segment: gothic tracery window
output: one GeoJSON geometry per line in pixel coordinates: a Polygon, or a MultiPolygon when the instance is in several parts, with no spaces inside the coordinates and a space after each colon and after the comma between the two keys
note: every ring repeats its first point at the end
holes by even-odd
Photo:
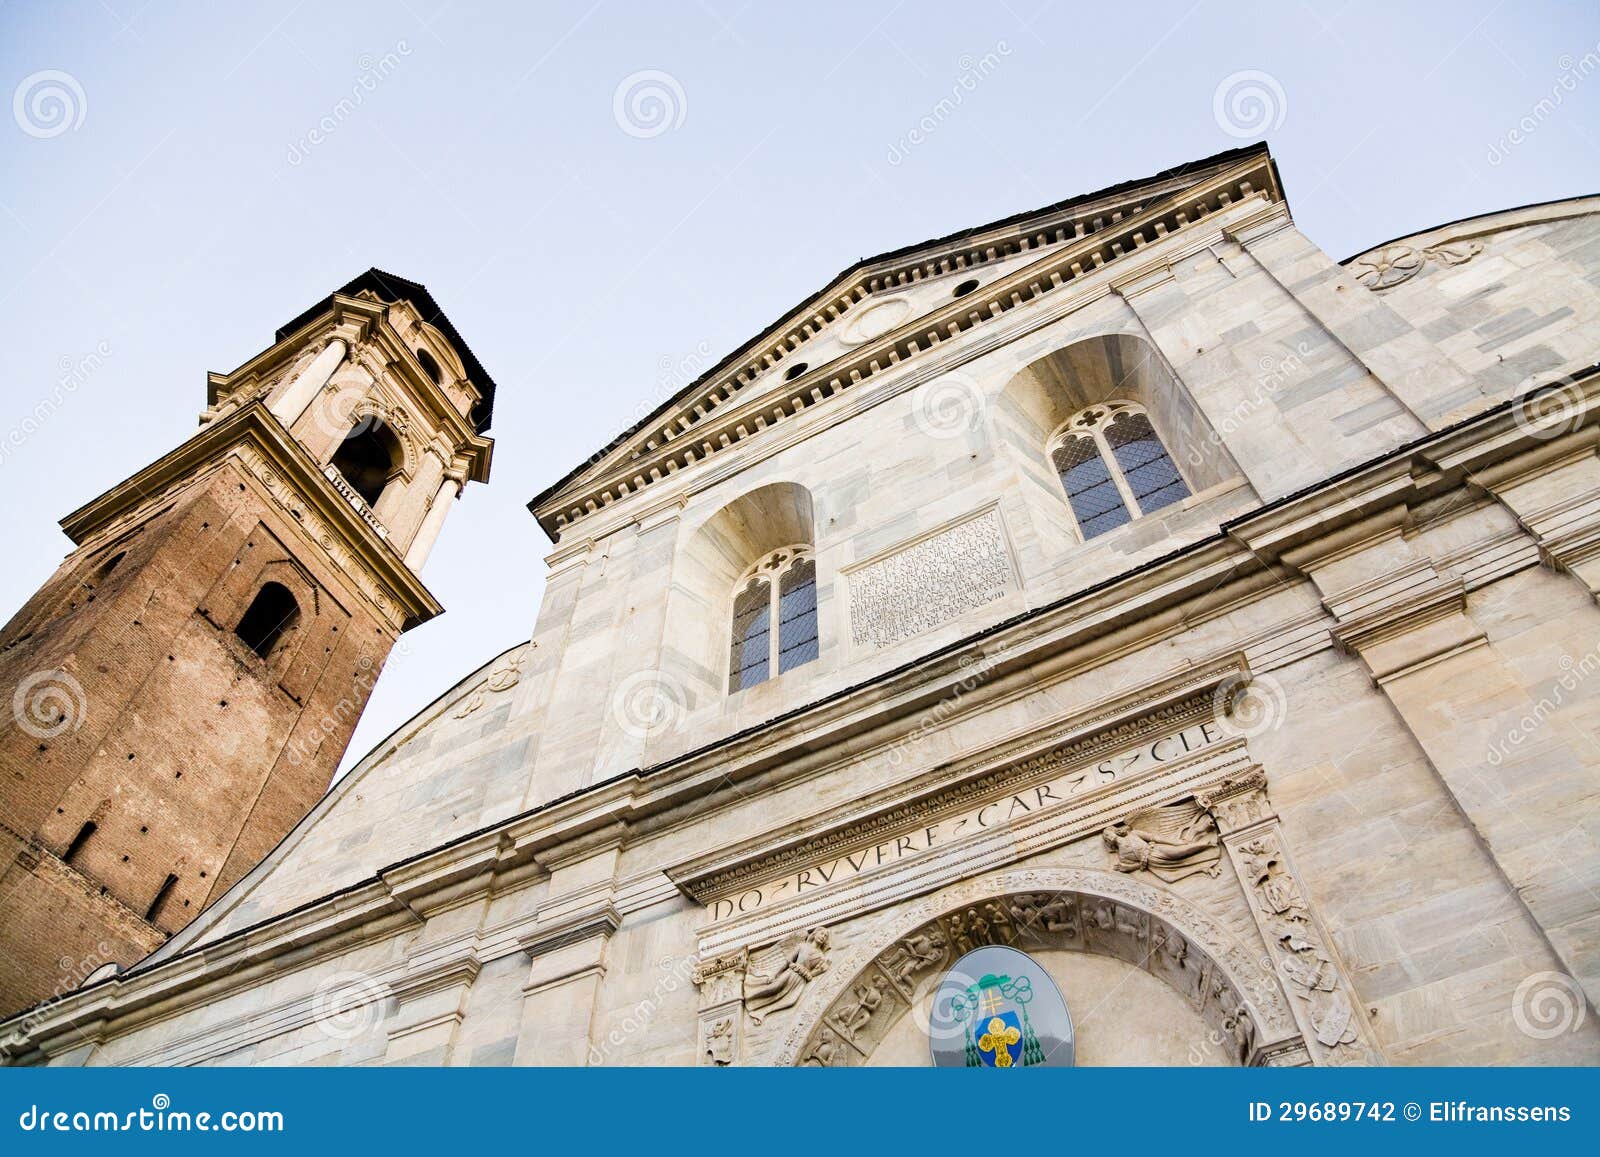
{"type": "Polygon", "coordinates": [[[733,693],[751,687],[819,656],[815,562],[804,547],[788,547],[766,556],[741,578],[734,591],[730,642],[729,689],[733,693]]]}
{"type": "Polygon", "coordinates": [[[1121,526],[1133,519],[1181,501],[1191,494],[1145,412],[1132,402],[1112,401],[1085,408],[1068,421],[1054,440],[1050,457],[1085,540],[1121,526]]]}

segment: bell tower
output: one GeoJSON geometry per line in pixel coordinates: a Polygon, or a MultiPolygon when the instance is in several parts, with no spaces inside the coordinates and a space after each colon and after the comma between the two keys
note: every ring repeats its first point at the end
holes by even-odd
{"type": "Polygon", "coordinates": [[[180,929],[264,857],[325,792],[386,658],[399,635],[442,611],[418,575],[462,486],[489,477],[494,384],[424,286],[372,269],[278,330],[274,344],[229,374],[212,374],[198,433],[61,521],[75,547],[40,591],[0,630],[0,687],[11,707],[0,722],[0,1014],[69,990],[106,962],[130,966],[180,929]]]}

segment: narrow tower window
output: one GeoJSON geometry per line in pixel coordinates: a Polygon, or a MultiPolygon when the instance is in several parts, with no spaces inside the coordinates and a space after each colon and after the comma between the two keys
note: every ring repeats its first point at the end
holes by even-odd
{"type": "Polygon", "coordinates": [[[1144,411],[1130,402],[1112,401],[1085,409],[1068,421],[1054,444],[1050,457],[1085,540],[1123,525],[1133,519],[1179,502],[1191,493],[1144,411]]]}
{"type": "Polygon", "coordinates": [[[168,874],[146,911],[144,919],[148,922],[153,922],[160,908],[180,878],[174,874],[168,874]]]}
{"type": "Polygon", "coordinates": [[[235,634],[260,657],[268,658],[285,633],[296,625],[300,616],[300,609],[293,595],[286,587],[276,582],[268,582],[262,586],[235,628],[235,634]]]}
{"type": "Polygon", "coordinates": [[[82,825],[63,855],[62,860],[67,863],[72,863],[96,831],[98,826],[91,820],[82,825]]]}
{"type": "Polygon", "coordinates": [[[819,657],[815,561],[798,546],[774,552],[753,568],[736,587],[732,618],[729,691],[738,692],[819,657]]]}

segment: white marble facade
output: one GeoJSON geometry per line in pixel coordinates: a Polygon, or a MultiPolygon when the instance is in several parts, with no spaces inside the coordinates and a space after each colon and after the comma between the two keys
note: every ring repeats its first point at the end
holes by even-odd
{"type": "Polygon", "coordinates": [[[4,1057],[25,1064],[924,1064],[921,1018],[933,983],[964,946],[999,941],[1029,950],[1055,976],[1078,1020],[1083,1064],[1556,1064],[1600,1062],[1600,607],[1600,199],[1580,199],[1474,217],[1337,262],[1296,229],[1270,156],[1253,147],[856,266],[534,504],[556,543],[534,634],[454,686],[347,775],[266,861],[144,964],[0,1027],[4,1057]],[[1116,400],[1142,409],[1177,465],[1190,496],[1086,540],[1048,451],[1072,416],[1116,400]],[[817,658],[739,692],[728,692],[730,614],[739,577],[778,549],[800,549],[816,562],[817,658]]]}

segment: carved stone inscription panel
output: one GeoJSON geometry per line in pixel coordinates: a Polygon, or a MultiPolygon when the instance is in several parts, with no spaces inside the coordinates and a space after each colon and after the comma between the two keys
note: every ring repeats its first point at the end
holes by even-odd
{"type": "Polygon", "coordinates": [[[969,611],[1000,599],[1016,587],[1016,579],[998,507],[993,507],[848,572],[852,642],[856,647],[881,648],[918,635],[969,611]]]}
{"type": "MultiPolygon", "coordinates": [[[[1205,720],[1110,753],[1093,764],[1073,766],[1045,781],[1008,794],[996,795],[956,811],[907,825],[867,843],[809,861],[783,876],[712,900],[706,907],[713,922],[749,914],[772,904],[941,849],[949,843],[1012,824],[1021,818],[1065,808],[1078,796],[1150,772],[1223,744],[1230,736],[1216,720],[1205,720]]],[[[1148,870],[1164,879],[1175,879],[1199,870],[1215,876],[1220,853],[1199,822],[1210,818],[1193,807],[1152,809],[1127,817],[1104,834],[1120,871],[1148,870]]]]}

